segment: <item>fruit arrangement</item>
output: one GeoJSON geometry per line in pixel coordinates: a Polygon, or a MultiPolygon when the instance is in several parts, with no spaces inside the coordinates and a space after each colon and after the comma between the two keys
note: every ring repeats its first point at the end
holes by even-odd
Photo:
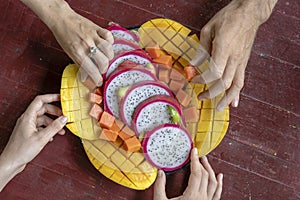
{"type": "Polygon", "coordinates": [[[148,188],[155,180],[158,168],[167,171],[173,171],[180,168],[188,163],[190,152],[193,146],[198,148],[200,156],[206,155],[218,145],[224,136],[228,126],[228,119],[229,111],[227,107],[222,113],[215,110],[215,103],[217,99],[207,100],[202,102],[197,100],[197,95],[208,87],[205,85],[193,84],[189,81],[206,67],[208,62],[196,68],[188,63],[194,55],[200,43],[195,35],[189,36],[190,30],[174,21],[163,19],[155,19],[143,24],[138,32],[132,32],[116,24],[111,24],[108,29],[112,32],[115,39],[113,46],[115,57],[110,61],[108,69],[104,77],[104,86],[95,89],[89,84],[81,82],[77,76],[78,68],[75,64],[67,66],[63,73],[61,85],[61,100],[63,113],[68,117],[69,122],[67,126],[70,131],[81,138],[86,154],[94,166],[104,175],[117,183],[130,188],[140,190],[148,188]]]}

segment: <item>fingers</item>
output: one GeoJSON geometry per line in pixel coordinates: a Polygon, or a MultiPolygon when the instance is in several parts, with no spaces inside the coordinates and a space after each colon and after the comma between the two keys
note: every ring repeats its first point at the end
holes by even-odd
{"type": "Polygon", "coordinates": [[[223,185],[223,174],[219,173],[221,174],[218,174],[217,179],[217,187],[212,199],[215,200],[220,200],[221,198],[222,189],[223,185]]]}
{"type": "Polygon", "coordinates": [[[97,46],[100,50],[106,57],[109,61],[110,60],[114,57],[114,53],[112,44],[107,41],[102,39],[103,38],[97,38],[99,39],[95,42],[97,45],[97,46]]]}
{"type": "Polygon", "coordinates": [[[166,177],[163,171],[161,170],[159,170],[158,173],[158,175],[155,182],[154,189],[154,198],[152,199],[157,200],[163,200],[167,199],[166,193],[165,190],[166,181],[166,177]]]}
{"type": "Polygon", "coordinates": [[[46,113],[56,116],[61,116],[62,114],[62,113],[61,109],[56,106],[49,104],[44,104],[41,108],[37,113],[37,116],[40,116],[45,114],[46,113]]]}
{"type": "Polygon", "coordinates": [[[97,65],[98,69],[101,74],[105,73],[108,67],[109,61],[107,57],[99,50],[98,50],[91,56],[91,60],[97,65]]]}
{"type": "Polygon", "coordinates": [[[39,132],[40,137],[44,144],[48,143],[51,139],[52,138],[60,131],[61,131],[66,124],[68,119],[64,116],[61,116],[55,120],[45,128],[39,132]]]}
{"type": "Polygon", "coordinates": [[[115,43],[114,42],[114,40],[113,36],[110,31],[107,30],[99,27],[99,29],[97,31],[98,35],[102,38],[109,42],[111,44],[115,43]]]}
{"type": "Polygon", "coordinates": [[[222,111],[225,107],[231,103],[232,103],[237,106],[238,104],[240,92],[243,87],[244,83],[244,71],[245,69],[241,67],[239,67],[236,72],[232,85],[229,90],[228,90],[224,96],[220,101],[217,106],[217,110],[220,111],[222,111]]]}
{"type": "MultiPolygon", "coordinates": [[[[37,127],[38,131],[44,130],[42,129],[45,129],[41,127],[43,126],[47,126],[46,127],[50,125],[54,120],[49,117],[45,115],[38,117],[37,120],[37,125],[38,129],[37,127]]],[[[63,129],[61,129],[58,133],[58,134],[63,135],[65,134],[65,130],[63,129]]]]}
{"type": "Polygon", "coordinates": [[[194,148],[191,153],[191,173],[189,179],[188,186],[186,189],[184,193],[185,196],[192,197],[196,195],[198,193],[202,177],[202,171],[201,167],[202,167],[199,161],[198,152],[197,148],[194,148]]]}
{"type": "Polygon", "coordinates": [[[233,59],[229,59],[225,70],[223,75],[221,79],[219,79],[211,86],[210,86],[208,90],[200,94],[198,98],[200,99],[198,100],[205,100],[203,99],[213,98],[224,92],[225,90],[229,89],[231,85],[238,65],[233,59]]]}
{"type": "Polygon", "coordinates": [[[209,182],[207,190],[207,195],[208,199],[212,199],[213,196],[215,192],[218,185],[217,180],[215,174],[215,173],[212,168],[208,161],[206,156],[202,157],[201,161],[205,169],[208,173],[209,178],[209,182]]]}
{"type": "Polygon", "coordinates": [[[81,64],[81,66],[85,71],[92,79],[97,86],[101,86],[103,82],[103,79],[98,68],[93,62],[90,57],[86,56],[81,64]]]}
{"type": "MultiPolygon", "coordinates": [[[[60,99],[60,95],[58,94],[48,94],[44,95],[41,95],[36,97],[29,106],[25,112],[31,116],[32,115],[36,116],[40,109],[41,110],[43,108],[44,104],[47,104],[52,102],[59,101],[60,99]]],[[[52,107],[51,109],[51,113],[52,111],[55,113],[58,112],[57,110],[52,110],[52,107]]]]}

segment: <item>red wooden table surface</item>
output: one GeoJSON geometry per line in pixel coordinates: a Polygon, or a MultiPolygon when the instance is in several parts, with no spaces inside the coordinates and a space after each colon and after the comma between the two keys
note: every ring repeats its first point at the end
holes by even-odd
{"type": "MultiPolygon", "coordinates": [[[[218,147],[208,156],[216,172],[224,172],[223,199],[273,199],[300,199],[300,41],[300,0],[279,0],[269,21],[259,29],[247,68],[244,88],[242,92],[239,108],[231,109],[230,126],[224,139],[218,147]]],[[[59,93],[60,80],[63,69],[71,61],[61,49],[47,27],[27,8],[17,0],[1,0],[0,7],[0,103],[0,151],[4,148],[12,131],[16,120],[36,95],[46,93],[59,93]]],[[[41,153],[38,157],[28,164],[25,170],[9,183],[0,195],[0,199],[144,199],[152,199],[153,187],[143,191],[134,191],[118,185],[107,179],[92,166],[86,156],[79,139],[69,132],[64,136],[57,136],[41,153]]],[[[78,12],[84,16],[105,27],[109,21],[114,21],[126,27],[139,25],[148,20],[158,17],[166,17],[176,20],[198,32],[215,13],[227,4],[230,0],[169,1],[163,0],[159,1],[133,0],[121,1],[69,0],[70,5],[78,12]]],[[[170,197],[180,195],[186,186],[189,175],[189,169],[185,168],[167,177],[167,192],[170,197]]]]}

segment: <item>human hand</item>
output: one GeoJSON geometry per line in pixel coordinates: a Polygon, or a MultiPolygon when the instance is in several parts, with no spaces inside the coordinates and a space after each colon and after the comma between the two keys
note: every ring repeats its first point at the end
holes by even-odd
{"type": "MultiPolygon", "coordinates": [[[[188,185],[182,196],[172,198],[172,200],[212,200],[217,200],[221,198],[223,179],[223,174],[219,174],[216,178],[215,174],[206,157],[201,158],[201,164],[198,157],[198,153],[196,148],[193,148],[191,155],[191,172],[189,180],[188,185]]],[[[166,200],[168,199],[166,195],[165,190],[166,178],[164,172],[160,170],[156,181],[154,187],[154,200],[166,200]]]]}
{"type": "Polygon", "coordinates": [[[55,101],[59,101],[60,97],[59,94],[50,94],[38,96],[34,99],[27,109],[21,116],[17,121],[14,129],[7,145],[3,151],[0,157],[0,167],[1,171],[0,180],[0,191],[5,186],[7,182],[24,169],[27,163],[34,159],[49,141],[52,141],[54,136],[58,133],[62,135],[66,132],[63,129],[67,121],[66,117],[62,116],[62,111],[57,107],[48,103],[55,101]],[[54,120],[45,115],[45,113],[60,117],[54,120]]]}
{"type": "Polygon", "coordinates": [[[208,69],[193,79],[193,83],[199,83],[203,84],[212,83],[208,90],[200,94],[198,98],[201,100],[213,98],[226,91],[226,93],[217,105],[217,109],[220,111],[230,104],[234,107],[238,106],[240,92],[243,87],[245,70],[251,51],[258,27],[269,17],[276,2],[275,0],[268,0],[264,1],[258,0],[245,1],[241,0],[233,0],[230,4],[217,13],[203,28],[200,35],[200,47],[197,55],[191,62],[192,65],[197,66],[203,62],[203,58],[199,55],[207,53],[211,55],[210,65],[208,69]]]}
{"type": "Polygon", "coordinates": [[[52,23],[48,22],[49,26],[58,42],[71,59],[79,66],[81,67],[80,70],[81,79],[84,83],[89,75],[97,86],[101,86],[103,82],[101,74],[105,73],[107,70],[109,62],[114,56],[112,44],[113,44],[114,40],[111,32],[98,26],[96,24],[73,11],[69,6],[68,8],[64,10],[63,15],[59,17],[59,21],[54,19],[52,23]]]}

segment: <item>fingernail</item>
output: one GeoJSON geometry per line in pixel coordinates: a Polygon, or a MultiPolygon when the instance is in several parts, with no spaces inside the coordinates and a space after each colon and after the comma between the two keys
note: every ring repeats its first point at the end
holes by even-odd
{"type": "Polygon", "coordinates": [[[62,116],[60,119],[60,120],[62,124],[66,124],[68,120],[69,119],[65,116],[62,116]]]}
{"type": "Polygon", "coordinates": [[[234,100],[233,103],[233,107],[237,107],[238,105],[238,100],[234,100]]]}
{"type": "Polygon", "coordinates": [[[222,182],[223,179],[223,175],[224,174],[220,173],[220,178],[222,182]]]}
{"type": "Polygon", "coordinates": [[[205,161],[209,161],[208,160],[206,156],[204,156],[201,158],[205,161]]]}
{"type": "Polygon", "coordinates": [[[225,107],[223,106],[217,106],[217,111],[221,112],[222,111],[223,111],[225,107]]]}
{"type": "Polygon", "coordinates": [[[193,149],[193,154],[197,156],[198,156],[198,149],[196,148],[193,149]]]}
{"type": "Polygon", "coordinates": [[[201,102],[202,101],[206,99],[203,95],[199,95],[198,98],[201,102]]]}

